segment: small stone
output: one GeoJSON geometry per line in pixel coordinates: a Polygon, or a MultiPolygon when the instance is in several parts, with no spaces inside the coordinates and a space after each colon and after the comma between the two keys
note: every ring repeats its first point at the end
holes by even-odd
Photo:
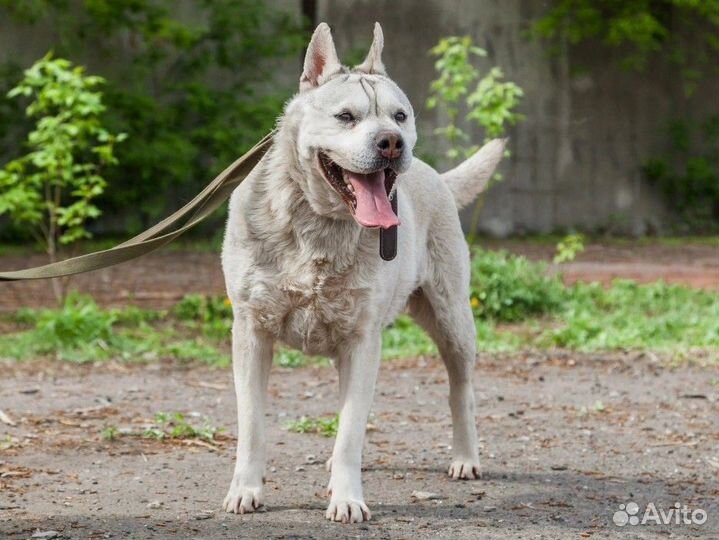
{"type": "Polygon", "coordinates": [[[52,530],[44,531],[39,531],[39,530],[32,534],[31,538],[38,538],[47,539],[56,538],[60,536],[60,532],[52,530]]]}
{"type": "Polygon", "coordinates": [[[486,512],[492,512],[496,510],[497,508],[496,506],[486,505],[488,506],[484,506],[483,509],[486,512]]]}
{"type": "Polygon", "coordinates": [[[436,500],[441,499],[440,495],[436,493],[423,491],[412,491],[411,498],[418,501],[432,500],[436,500]]]}
{"type": "Polygon", "coordinates": [[[151,502],[147,504],[147,508],[152,509],[158,509],[162,507],[163,505],[162,501],[156,500],[155,501],[151,501],[151,502]]]}

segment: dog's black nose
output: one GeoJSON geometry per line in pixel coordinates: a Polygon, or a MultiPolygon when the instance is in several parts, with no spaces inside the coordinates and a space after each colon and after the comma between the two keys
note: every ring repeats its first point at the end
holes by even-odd
{"type": "Polygon", "coordinates": [[[402,153],[403,147],[404,146],[402,137],[398,133],[391,131],[384,131],[376,134],[375,141],[379,152],[384,158],[393,159],[399,158],[402,153]]]}

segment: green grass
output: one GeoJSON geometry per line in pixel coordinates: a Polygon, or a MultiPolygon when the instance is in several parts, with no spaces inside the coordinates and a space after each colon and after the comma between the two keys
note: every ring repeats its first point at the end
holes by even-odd
{"type": "MultiPolygon", "coordinates": [[[[696,349],[719,351],[719,291],[708,291],[661,283],[641,285],[628,281],[615,281],[610,288],[581,283],[568,287],[556,276],[547,276],[545,265],[503,252],[474,250],[472,265],[471,305],[476,319],[478,350],[482,352],[509,352],[527,348],[561,348],[580,351],[599,351],[648,349],[683,354],[696,349]]],[[[152,311],[129,307],[121,309],[103,309],[87,296],[71,295],[63,307],[57,309],[21,310],[12,316],[13,324],[25,329],[0,336],[0,357],[22,359],[50,357],[73,362],[89,362],[117,359],[127,361],[152,361],[165,358],[202,362],[219,367],[229,366],[232,308],[225,298],[188,295],[169,311],[152,311]]],[[[438,354],[435,345],[409,317],[402,315],[384,332],[382,338],[382,355],[385,360],[438,354]]],[[[277,346],[274,363],[286,367],[328,363],[327,359],[306,356],[297,351],[277,346]]]]}
{"type": "Polygon", "coordinates": [[[646,285],[639,285],[630,281],[618,280],[607,290],[596,284],[579,284],[567,289],[561,311],[557,316],[560,327],[543,331],[535,345],[560,347],[584,351],[624,349],[685,350],[693,348],[711,348],[719,346],[719,294],[660,282],[646,285]]]}
{"type": "Polygon", "coordinates": [[[287,423],[286,430],[297,433],[314,433],[319,434],[325,437],[335,437],[337,433],[339,422],[339,414],[329,417],[322,417],[314,418],[303,416],[300,419],[287,423]]]}
{"type": "Polygon", "coordinates": [[[193,425],[184,414],[177,412],[170,413],[160,412],[155,415],[153,425],[146,427],[143,431],[122,430],[113,425],[105,426],[101,432],[102,439],[113,440],[123,437],[136,437],[156,439],[200,439],[211,441],[225,429],[216,426],[205,416],[200,426],[193,425]]]}
{"type": "Polygon", "coordinates": [[[194,332],[190,328],[180,335],[172,326],[182,325],[184,321],[168,320],[168,313],[163,311],[142,310],[135,307],[127,307],[120,309],[102,309],[87,295],[70,294],[61,308],[35,310],[27,309],[19,310],[14,317],[15,322],[27,326],[27,330],[0,336],[0,356],[21,360],[39,357],[53,357],[59,360],[80,363],[117,359],[127,361],[151,361],[163,358],[174,358],[182,360],[198,360],[209,364],[223,366],[229,365],[229,356],[218,349],[215,344],[201,332],[194,332]]]}

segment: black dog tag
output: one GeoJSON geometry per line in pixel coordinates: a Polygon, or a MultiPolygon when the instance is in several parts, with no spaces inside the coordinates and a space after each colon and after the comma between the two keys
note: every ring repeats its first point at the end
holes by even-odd
{"type": "MultiPolygon", "coordinates": [[[[386,261],[391,261],[396,257],[397,251],[397,241],[398,235],[397,226],[394,226],[388,229],[380,229],[380,257],[386,261]]],[[[395,191],[394,196],[391,200],[391,206],[396,215],[398,215],[398,205],[397,201],[399,192],[395,191]]]]}

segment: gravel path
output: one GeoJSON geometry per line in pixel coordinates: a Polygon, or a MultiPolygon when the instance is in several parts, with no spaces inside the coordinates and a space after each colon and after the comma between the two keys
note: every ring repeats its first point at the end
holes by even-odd
{"type": "Polygon", "coordinates": [[[40,363],[0,364],[0,408],[15,426],[0,422],[0,539],[26,539],[39,531],[49,537],[72,539],[217,538],[301,538],[592,539],[719,538],[719,369],[707,365],[667,366],[654,356],[623,355],[603,357],[548,353],[539,355],[486,356],[477,364],[476,379],[484,479],[474,482],[452,482],[445,475],[451,452],[446,376],[437,358],[384,363],[364,453],[365,496],[374,516],[367,524],[342,526],[324,521],[326,475],[323,463],[331,451],[332,440],[318,435],[287,432],[286,424],[301,415],[320,416],[335,413],[337,375],[331,367],[275,369],[270,380],[269,455],[265,512],[243,516],[224,514],[219,510],[232,472],[235,415],[230,371],[168,364],[130,367],[116,363],[90,367],[40,363]],[[99,435],[105,426],[139,429],[159,411],[178,411],[210,417],[228,432],[213,444],[193,441],[157,441],[125,436],[109,441],[99,435]],[[708,512],[706,524],[614,526],[613,514],[630,501],[638,503],[640,518],[649,502],[666,513],[676,502],[708,512]],[[435,493],[436,500],[414,501],[414,491],[435,493]]]}

